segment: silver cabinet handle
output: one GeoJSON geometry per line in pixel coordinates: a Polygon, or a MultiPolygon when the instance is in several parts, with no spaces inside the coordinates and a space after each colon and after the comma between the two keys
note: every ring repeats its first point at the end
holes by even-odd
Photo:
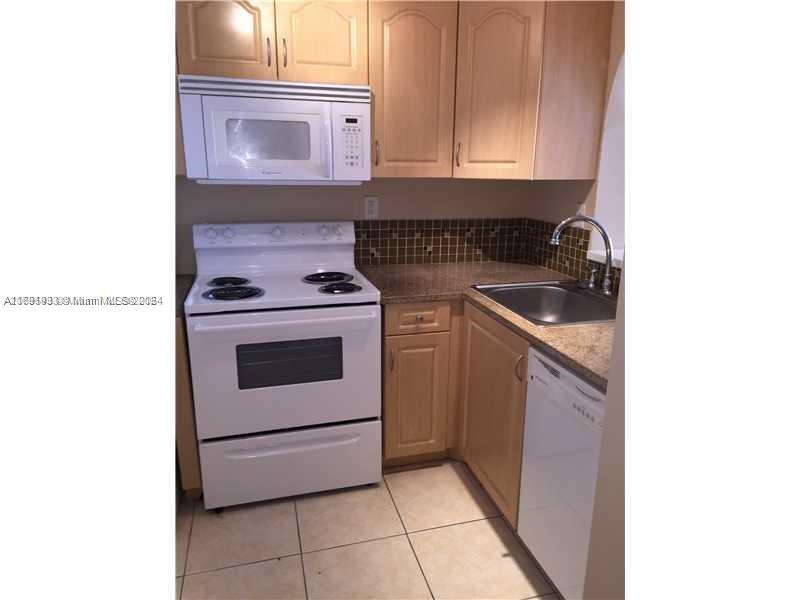
{"type": "Polygon", "coordinates": [[[271,65],[271,41],[269,37],[266,38],[267,60],[267,66],[270,67],[271,65]]]}
{"type": "Polygon", "coordinates": [[[395,363],[395,349],[391,349],[390,352],[390,370],[394,371],[395,363]]]}
{"type": "Polygon", "coordinates": [[[283,64],[284,68],[286,68],[288,64],[288,58],[287,43],[285,38],[282,39],[283,49],[283,64]]]}
{"type": "Polygon", "coordinates": [[[519,367],[524,357],[525,356],[521,354],[517,360],[514,367],[514,372],[516,377],[517,377],[520,382],[524,382],[524,378],[519,374],[519,367]]]}
{"type": "Polygon", "coordinates": [[[424,316],[421,314],[417,314],[415,318],[416,322],[419,323],[423,323],[424,320],[424,316]]]}
{"type": "Polygon", "coordinates": [[[456,157],[455,155],[456,162],[456,166],[458,167],[462,166],[460,164],[460,156],[461,142],[457,142],[456,153],[456,157]]]}
{"type": "Polygon", "coordinates": [[[379,141],[375,140],[375,166],[379,166],[380,154],[380,146],[379,141]]]}

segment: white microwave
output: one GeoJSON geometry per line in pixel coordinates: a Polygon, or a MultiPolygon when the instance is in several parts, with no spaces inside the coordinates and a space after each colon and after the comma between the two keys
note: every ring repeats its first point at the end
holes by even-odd
{"type": "Polygon", "coordinates": [[[368,86],[296,83],[181,75],[179,79],[180,108],[187,177],[201,183],[322,184],[356,184],[370,179],[370,91],[368,86]]]}

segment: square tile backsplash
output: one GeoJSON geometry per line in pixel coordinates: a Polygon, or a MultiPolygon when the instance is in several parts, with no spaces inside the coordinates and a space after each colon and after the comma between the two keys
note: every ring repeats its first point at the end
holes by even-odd
{"type": "MultiPolygon", "coordinates": [[[[605,265],[586,259],[590,232],[581,228],[567,227],[562,234],[560,246],[550,246],[549,241],[556,224],[527,218],[504,219],[370,220],[355,221],[355,259],[357,265],[427,264],[462,262],[483,262],[488,261],[521,262],[543,266],[575,278],[587,278],[592,268],[598,268],[598,285],[605,265]]],[[[614,294],[618,290],[620,270],[614,267],[614,294]]]]}

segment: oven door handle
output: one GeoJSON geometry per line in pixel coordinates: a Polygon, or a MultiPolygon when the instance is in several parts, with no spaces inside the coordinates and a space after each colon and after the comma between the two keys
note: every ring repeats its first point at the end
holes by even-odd
{"type": "Polygon", "coordinates": [[[372,312],[366,315],[342,317],[332,317],[317,319],[291,320],[281,321],[223,325],[206,325],[200,324],[194,325],[193,330],[196,333],[210,333],[222,331],[249,330],[283,326],[293,326],[297,325],[308,326],[315,326],[327,324],[336,324],[374,321],[378,316],[378,312],[372,312]]]}

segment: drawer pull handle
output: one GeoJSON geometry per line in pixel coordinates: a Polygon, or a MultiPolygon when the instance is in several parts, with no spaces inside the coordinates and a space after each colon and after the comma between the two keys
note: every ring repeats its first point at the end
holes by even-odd
{"type": "Polygon", "coordinates": [[[424,320],[424,316],[421,314],[417,314],[415,318],[416,322],[419,323],[423,323],[424,320]]]}
{"type": "Polygon", "coordinates": [[[258,448],[232,450],[225,452],[225,456],[230,459],[251,459],[303,451],[308,451],[334,447],[358,442],[361,435],[341,435],[321,438],[314,440],[307,440],[291,442],[258,448]]]}

